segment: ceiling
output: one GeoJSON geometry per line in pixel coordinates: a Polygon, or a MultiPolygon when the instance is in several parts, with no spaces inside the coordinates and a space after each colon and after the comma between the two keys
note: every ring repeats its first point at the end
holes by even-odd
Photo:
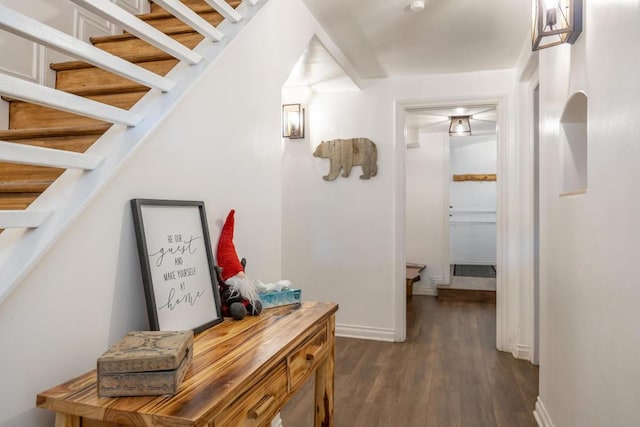
{"type": "Polygon", "coordinates": [[[296,87],[306,87],[310,89],[314,92],[357,90],[358,88],[351,78],[346,74],[341,66],[337,63],[333,57],[322,44],[317,37],[313,37],[303,53],[292,70],[290,75],[287,80],[285,87],[289,88],[296,87]]]}
{"type": "Polygon", "coordinates": [[[531,0],[425,0],[426,6],[421,12],[409,11],[410,0],[303,0],[357,72],[362,79],[421,74],[454,73],[511,68],[515,65],[521,49],[529,33],[531,9],[531,0]]]}
{"type": "MultiPolygon", "coordinates": [[[[406,121],[407,128],[417,128],[423,131],[438,133],[447,133],[449,130],[451,116],[470,116],[470,122],[471,132],[473,136],[492,135],[496,133],[496,111],[495,106],[486,105],[488,106],[480,106],[448,108],[430,108],[412,109],[407,112],[406,121]]],[[[466,137],[458,137],[463,140],[466,137]]]]}

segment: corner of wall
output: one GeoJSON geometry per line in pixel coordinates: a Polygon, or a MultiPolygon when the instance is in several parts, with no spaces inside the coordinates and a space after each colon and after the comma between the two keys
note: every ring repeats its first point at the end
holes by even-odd
{"type": "Polygon", "coordinates": [[[542,401],[540,396],[538,396],[535,407],[535,410],[533,411],[534,417],[539,427],[555,427],[551,420],[542,401]]]}

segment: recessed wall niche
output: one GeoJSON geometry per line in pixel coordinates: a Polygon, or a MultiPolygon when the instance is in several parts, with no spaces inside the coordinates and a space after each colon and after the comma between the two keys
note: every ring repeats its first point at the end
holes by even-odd
{"type": "Polygon", "coordinates": [[[578,194],[586,192],[588,181],[588,97],[584,92],[580,91],[575,93],[568,99],[561,117],[560,126],[561,157],[562,177],[562,195],[578,194]]]}

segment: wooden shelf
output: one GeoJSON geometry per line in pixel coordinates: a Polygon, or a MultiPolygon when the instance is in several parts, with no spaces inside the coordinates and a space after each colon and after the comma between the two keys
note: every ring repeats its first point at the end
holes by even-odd
{"type": "Polygon", "coordinates": [[[453,181],[457,182],[468,181],[496,181],[496,174],[458,174],[453,176],[453,181]]]}

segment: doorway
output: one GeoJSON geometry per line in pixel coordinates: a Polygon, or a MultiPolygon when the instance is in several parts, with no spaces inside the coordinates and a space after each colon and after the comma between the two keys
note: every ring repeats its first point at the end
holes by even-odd
{"type": "Polygon", "coordinates": [[[406,158],[405,162],[406,180],[406,265],[427,265],[420,281],[413,286],[413,294],[455,298],[463,296],[472,300],[495,301],[496,285],[496,184],[497,156],[496,105],[453,106],[406,109],[406,158]],[[453,129],[461,123],[466,125],[466,129],[453,129]]]}
{"type": "Polygon", "coordinates": [[[494,106],[467,109],[471,114],[470,133],[464,136],[450,135],[450,168],[451,178],[449,182],[450,263],[451,279],[449,283],[439,286],[438,295],[440,299],[491,302],[496,302],[497,252],[496,248],[497,176],[497,151],[496,110],[494,106]]]}
{"type": "MultiPolygon", "coordinates": [[[[512,118],[510,102],[506,97],[497,94],[493,97],[475,98],[456,98],[432,100],[397,102],[396,107],[396,124],[395,135],[397,159],[396,168],[404,173],[396,175],[395,187],[397,192],[395,242],[399,256],[394,263],[394,273],[397,280],[394,295],[394,307],[395,341],[404,341],[406,334],[406,294],[405,279],[406,261],[412,262],[407,252],[411,250],[407,244],[407,230],[410,226],[411,219],[407,214],[407,203],[415,196],[407,185],[407,177],[405,172],[414,158],[409,152],[419,146],[423,148],[422,133],[411,129],[416,127],[412,122],[412,113],[421,110],[447,109],[439,119],[439,125],[445,128],[450,125],[449,112],[461,105],[471,107],[495,107],[495,120],[497,147],[497,176],[510,173],[510,146],[512,138],[512,126],[508,123],[512,118]]],[[[512,346],[510,325],[516,321],[514,312],[510,309],[514,294],[509,292],[507,284],[513,274],[504,270],[510,262],[509,249],[512,240],[508,237],[513,230],[509,227],[505,214],[508,203],[507,190],[511,187],[499,178],[496,183],[497,191],[496,226],[496,268],[499,273],[496,278],[496,348],[501,351],[511,351],[512,346]]],[[[449,141],[448,128],[433,145],[426,145],[440,151],[443,160],[438,164],[433,162],[432,177],[440,182],[441,196],[433,196],[426,199],[428,203],[437,203],[439,197],[441,201],[434,210],[439,216],[439,230],[449,233],[449,193],[444,191],[445,184],[450,178],[449,159],[444,160],[450,151],[446,145],[449,141]]],[[[436,295],[437,285],[449,283],[451,275],[450,269],[448,240],[443,237],[441,245],[429,243],[432,251],[436,246],[441,258],[439,263],[427,266],[424,274],[414,288],[413,294],[436,295]],[[434,267],[440,266],[441,274],[434,271],[434,267]]]]}

